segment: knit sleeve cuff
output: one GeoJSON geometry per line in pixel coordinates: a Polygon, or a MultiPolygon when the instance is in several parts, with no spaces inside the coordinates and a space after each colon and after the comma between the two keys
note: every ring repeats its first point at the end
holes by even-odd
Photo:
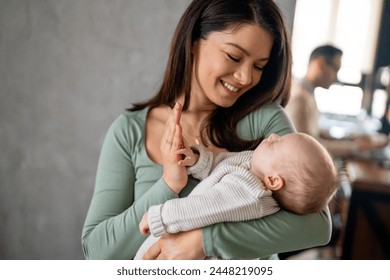
{"type": "Polygon", "coordinates": [[[151,206],[148,211],[148,221],[149,227],[151,234],[152,234],[157,237],[160,236],[167,234],[162,221],[162,211],[163,203],[159,205],[151,206]]]}
{"type": "Polygon", "coordinates": [[[188,173],[194,177],[195,178],[201,180],[208,176],[207,171],[211,168],[208,168],[211,163],[210,162],[212,159],[212,153],[201,146],[199,145],[195,145],[197,146],[192,146],[191,149],[199,153],[199,157],[197,162],[192,166],[187,169],[188,173]]]}

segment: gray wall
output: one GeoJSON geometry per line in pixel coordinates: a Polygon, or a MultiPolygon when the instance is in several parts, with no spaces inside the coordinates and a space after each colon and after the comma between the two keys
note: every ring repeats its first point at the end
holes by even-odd
{"type": "Polygon", "coordinates": [[[293,26],[295,9],[296,5],[296,0],[274,0],[274,2],[278,5],[284,16],[285,21],[290,37],[292,34],[293,26]]]}
{"type": "Polygon", "coordinates": [[[175,25],[190,0],[78,0],[72,1],[60,0],[0,0],[0,229],[0,259],[83,259],[80,242],[82,227],[93,189],[96,166],[102,141],[109,125],[129,103],[151,96],[158,87],[165,64],[170,41],[175,25]]]}
{"type": "Polygon", "coordinates": [[[152,95],[158,87],[165,64],[170,41],[175,25],[189,1],[177,0],[79,0],[75,1],[41,0],[0,0],[0,224],[0,259],[83,259],[80,242],[81,230],[93,189],[96,166],[103,138],[109,125],[130,103],[152,95]]]}

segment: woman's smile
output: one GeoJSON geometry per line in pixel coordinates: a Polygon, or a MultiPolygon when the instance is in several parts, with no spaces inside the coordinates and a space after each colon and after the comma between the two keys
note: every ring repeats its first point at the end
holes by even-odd
{"type": "Polygon", "coordinates": [[[230,91],[228,92],[237,93],[238,93],[240,89],[241,88],[235,87],[232,85],[224,81],[221,81],[224,87],[230,91]]]}
{"type": "Polygon", "coordinates": [[[227,108],[233,105],[237,100],[241,96],[257,84],[260,80],[262,75],[263,69],[268,61],[273,43],[273,38],[269,32],[255,24],[243,24],[236,28],[225,31],[215,32],[210,33],[206,39],[201,39],[194,43],[193,51],[194,59],[192,87],[192,91],[207,98],[209,102],[215,105],[227,108]]]}

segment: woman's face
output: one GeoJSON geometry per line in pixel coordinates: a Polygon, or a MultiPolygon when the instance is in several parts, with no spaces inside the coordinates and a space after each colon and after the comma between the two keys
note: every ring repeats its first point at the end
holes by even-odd
{"type": "Polygon", "coordinates": [[[231,30],[210,33],[207,39],[195,41],[193,49],[194,61],[192,84],[191,100],[195,99],[208,105],[215,105],[223,107],[229,107],[233,105],[239,97],[259,82],[262,75],[262,72],[269,59],[273,42],[272,36],[264,29],[255,24],[245,24],[231,30]]]}

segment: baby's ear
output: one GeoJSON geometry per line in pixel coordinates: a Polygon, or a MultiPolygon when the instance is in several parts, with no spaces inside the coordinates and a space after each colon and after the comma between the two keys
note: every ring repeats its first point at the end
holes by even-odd
{"type": "Polygon", "coordinates": [[[267,175],[264,180],[266,187],[272,191],[275,191],[280,189],[284,187],[284,181],[281,176],[277,175],[267,175]]]}

